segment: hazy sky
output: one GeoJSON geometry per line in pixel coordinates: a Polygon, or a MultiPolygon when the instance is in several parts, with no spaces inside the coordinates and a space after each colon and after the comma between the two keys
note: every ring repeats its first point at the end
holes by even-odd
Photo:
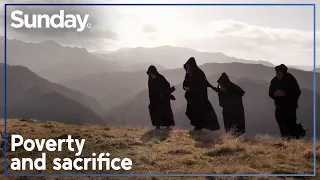
{"type": "MultiPolygon", "coordinates": [[[[246,59],[252,59],[267,60],[275,64],[282,63],[301,65],[313,65],[313,7],[290,6],[284,7],[245,7],[193,6],[176,6],[172,7],[166,6],[134,6],[124,6],[82,7],[43,7],[39,8],[31,7],[14,7],[28,13],[42,12],[51,13],[58,13],[60,8],[69,13],[89,14],[92,27],[80,33],[75,31],[65,30],[32,30],[22,29],[18,30],[10,28],[7,29],[8,37],[28,41],[41,41],[51,39],[65,45],[84,47],[91,51],[110,51],[126,47],[152,47],[164,45],[187,47],[201,51],[222,52],[228,55],[246,59]]],[[[152,0],[153,3],[239,3],[313,3],[316,0],[244,0],[240,1],[220,0],[169,0],[152,0]]],[[[73,3],[77,2],[104,3],[150,3],[150,1],[117,0],[113,1],[100,0],[90,1],[54,0],[48,1],[42,0],[46,3],[73,3]]],[[[34,1],[10,1],[14,2],[36,2],[34,1]]],[[[8,8],[8,16],[12,9],[8,8]]]]}

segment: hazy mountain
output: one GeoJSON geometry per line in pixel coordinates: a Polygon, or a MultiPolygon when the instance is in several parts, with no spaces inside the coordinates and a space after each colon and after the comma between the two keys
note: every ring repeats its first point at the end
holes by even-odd
{"type": "MultiPolygon", "coordinates": [[[[313,71],[314,69],[314,67],[312,66],[301,66],[298,65],[294,66],[290,66],[288,67],[293,68],[306,71],[313,71]]],[[[320,68],[320,66],[316,66],[317,69],[320,68]]]]}
{"type": "Polygon", "coordinates": [[[98,55],[98,56],[103,55],[109,53],[113,53],[117,51],[119,52],[122,51],[126,51],[131,49],[133,48],[121,48],[115,51],[102,50],[93,52],[91,53],[98,55]]]}
{"type": "MultiPolygon", "coordinates": [[[[98,114],[103,114],[103,108],[93,99],[81,93],[50,82],[40,77],[25,67],[21,66],[9,66],[8,64],[6,77],[7,81],[7,118],[33,118],[43,120],[50,120],[59,121],[67,123],[80,124],[105,124],[105,122],[98,114]]],[[[3,88],[4,80],[4,64],[0,64],[0,83],[2,87],[0,90],[0,94],[4,94],[4,86],[3,88]]],[[[0,101],[4,102],[3,96],[1,96],[0,101]]],[[[3,102],[1,105],[2,109],[4,108],[3,102]]],[[[3,117],[3,110],[0,115],[3,117]]]]}
{"type": "MultiPolygon", "coordinates": [[[[131,98],[147,88],[147,83],[148,77],[145,70],[142,71],[132,72],[102,73],[91,75],[68,81],[62,82],[62,85],[85,93],[92,97],[96,98],[106,109],[116,106],[130,98],[131,98]]],[[[231,76],[239,78],[249,78],[253,80],[259,80],[267,82],[270,82],[275,75],[274,68],[269,67],[257,64],[226,63],[225,63],[211,63],[200,66],[208,76],[221,73],[226,72],[231,76]]],[[[313,89],[313,73],[294,69],[288,69],[296,78],[302,88],[313,89]]],[[[162,73],[172,85],[174,85],[182,83],[184,78],[185,70],[181,68],[179,69],[173,69],[161,71],[162,73]]],[[[215,85],[218,78],[214,79],[210,79],[215,85]]],[[[319,82],[317,85],[318,89],[320,88],[319,82]]]]}
{"type": "Polygon", "coordinates": [[[122,49],[104,54],[97,54],[102,58],[108,61],[116,62],[122,65],[126,65],[135,64],[145,63],[158,64],[166,68],[178,68],[182,66],[188,58],[192,56],[196,58],[199,64],[210,63],[225,63],[236,62],[256,64],[262,64],[268,66],[274,66],[270,62],[264,61],[246,60],[227,56],[221,53],[207,52],[200,52],[192,49],[186,48],[177,47],[169,46],[159,46],[161,47],[149,48],[140,47],[136,48],[129,48],[122,49]]]}
{"type": "MultiPolygon", "coordinates": [[[[28,43],[17,40],[11,40],[7,39],[7,64],[12,65],[21,65],[27,67],[32,71],[36,73],[40,76],[49,80],[52,82],[59,82],[63,80],[72,79],[94,73],[112,71],[116,70],[121,67],[113,62],[108,62],[90,53],[84,48],[70,47],[64,47],[53,41],[46,41],[38,43],[28,43]]],[[[3,36],[0,43],[0,48],[3,48],[3,36]]],[[[3,58],[2,52],[2,50],[0,54],[3,58]]]]}
{"type": "Polygon", "coordinates": [[[139,63],[141,64],[135,64],[124,66],[123,65],[120,71],[121,72],[129,72],[140,71],[144,71],[146,72],[149,66],[152,65],[156,66],[158,70],[159,71],[163,71],[167,69],[163,67],[163,66],[155,64],[143,63],[139,63]]]}
{"type": "Polygon", "coordinates": [[[140,71],[136,72],[122,72],[106,73],[102,73],[90,75],[72,80],[63,82],[61,84],[69,88],[83,92],[96,99],[107,109],[118,105],[127,99],[132,97],[147,87],[147,76],[146,71],[140,71]]]}
{"type": "MultiPolygon", "coordinates": [[[[268,93],[269,84],[267,82],[251,80],[247,78],[238,79],[233,77],[229,77],[246,91],[244,101],[247,133],[250,135],[267,133],[272,135],[279,134],[278,126],[274,117],[274,109],[275,109],[273,101],[269,98],[268,93]]],[[[148,110],[148,106],[149,102],[148,97],[148,91],[144,90],[136,96],[116,108],[112,109],[108,114],[113,116],[117,121],[113,123],[117,125],[134,126],[151,126],[151,123],[148,110]]],[[[313,92],[307,89],[302,89],[302,94],[299,103],[298,116],[302,123],[308,130],[307,138],[312,137],[313,131],[313,92]]],[[[176,101],[171,101],[177,127],[184,128],[191,128],[189,119],[185,115],[186,105],[186,101],[184,97],[184,92],[181,85],[177,85],[177,91],[173,93],[177,99],[176,101]]],[[[217,94],[212,90],[208,88],[209,94],[209,98],[218,116],[220,124],[223,130],[222,108],[219,105],[217,94]]],[[[207,78],[211,80],[211,83],[215,83],[212,80],[217,79],[221,74],[208,76],[207,78]]],[[[318,93],[316,97],[320,97],[318,93]]],[[[318,112],[320,109],[318,106],[318,112]]]]}

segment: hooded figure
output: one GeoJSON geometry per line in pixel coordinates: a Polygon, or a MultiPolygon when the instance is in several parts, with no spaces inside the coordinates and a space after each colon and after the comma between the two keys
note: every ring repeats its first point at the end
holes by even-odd
{"type": "Polygon", "coordinates": [[[216,114],[208,98],[207,87],[212,87],[208,82],[204,73],[197,65],[195,60],[192,56],[185,64],[184,67],[186,70],[186,74],[185,79],[183,83],[183,88],[186,92],[185,97],[187,101],[187,105],[186,116],[191,120],[191,125],[195,127],[194,129],[195,131],[200,130],[200,131],[204,128],[212,131],[220,129],[216,114]]]}
{"type": "Polygon", "coordinates": [[[276,108],[275,115],[281,134],[282,138],[301,138],[305,136],[306,132],[303,128],[301,124],[297,124],[296,121],[297,120],[296,111],[298,107],[298,100],[300,96],[301,92],[297,81],[292,74],[287,72],[288,68],[283,64],[275,67],[276,75],[271,81],[269,89],[269,96],[274,100],[276,108]]]}
{"type": "Polygon", "coordinates": [[[154,126],[156,126],[156,129],[160,129],[160,126],[165,126],[168,128],[175,125],[174,119],[171,107],[170,100],[175,100],[174,96],[171,93],[175,91],[175,88],[170,86],[169,82],[160,74],[158,72],[155,66],[150,66],[148,69],[147,73],[149,76],[148,82],[149,94],[150,103],[149,106],[149,111],[153,127],[154,126]]]}
{"type": "Polygon", "coordinates": [[[222,111],[223,116],[225,131],[228,132],[234,133],[236,135],[240,135],[244,133],[245,133],[245,117],[244,108],[243,104],[242,97],[245,93],[244,90],[237,85],[230,81],[230,80],[226,73],[222,73],[222,74],[218,80],[219,85],[216,91],[218,92],[219,101],[219,105],[223,108],[223,113],[222,111]]]}

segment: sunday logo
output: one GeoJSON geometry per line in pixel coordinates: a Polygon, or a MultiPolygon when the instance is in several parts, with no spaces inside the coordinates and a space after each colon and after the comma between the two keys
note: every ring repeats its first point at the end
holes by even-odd
{"type": "Polygon", "coordinates": [[[77,32],[81,32],[86,28],[91,28],[92,24],[88,23],[89,15],[87,14],[82,18],[80,14],[65,14],[64,10],[60,10],[60,14],[53,14],[51,17],[47,14],[33,14],[32,17],[31,24],[30,21],[31,17],[23,12],[19,10],[16,10],[11,13],[11,17],[14,22],[11,23],[11,27],[16,28],[20,28],[24,27],[29,28],[43,28],[41,27],[50,28],[71,28],[76,29],[77,32]],[[43,19],[44,21],[44,26],[43,23],[43,19]]]}

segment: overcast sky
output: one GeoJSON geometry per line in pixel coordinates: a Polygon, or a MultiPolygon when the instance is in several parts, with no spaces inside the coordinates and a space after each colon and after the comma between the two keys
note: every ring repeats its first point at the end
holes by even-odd
{"type": "MultiPolygon", "coordinates": [[[[15,29],[8,27],[7,32],[8,38],[13,38],[25,41],[33,41],[54,40],[64,45],[84,47],[91,51],[111,51],[126,47],[151,47],[167,45],[192,48],[200,51],[221,52],[231,56],[247,59],[253,59],[266,60],[276,64],[282,63],[298,65],[313,65],[313,7],[289,6],[283,7],[230,7],[198,6],[192,7],[188,6],[176,6],[172,7],[166,6],[126,6],[100,6],[82,7],[13,7],[21,10],[25,13],[58,13],[60,9],[64,9],[67,13],[90,14],[89,21],[93,27],[82,32],[77,32],[73,30],[47,30],[43,29],[39,30],[15,29]]],[[[238,3],[241,1],[223,0],[179,0],[152,0],[153,3],[224,3],[238,3]]],[[[150,1],[116,0],[118,1],[96,0],[92,1],[54,0],[48,1],[42,0],[46,3],[73,3],[77,2],[104,3],[150,3],[150,1]]],[[[315,3],[315,0],[242,0],[241,3],[315,3]]],[[[10,1],[26,3],[34,1],[10,1]]],[[[8,15],[14,9],[8,8],[8,15]]],[[[6,19],[10,24],[10,16],[6,19]]]]}

